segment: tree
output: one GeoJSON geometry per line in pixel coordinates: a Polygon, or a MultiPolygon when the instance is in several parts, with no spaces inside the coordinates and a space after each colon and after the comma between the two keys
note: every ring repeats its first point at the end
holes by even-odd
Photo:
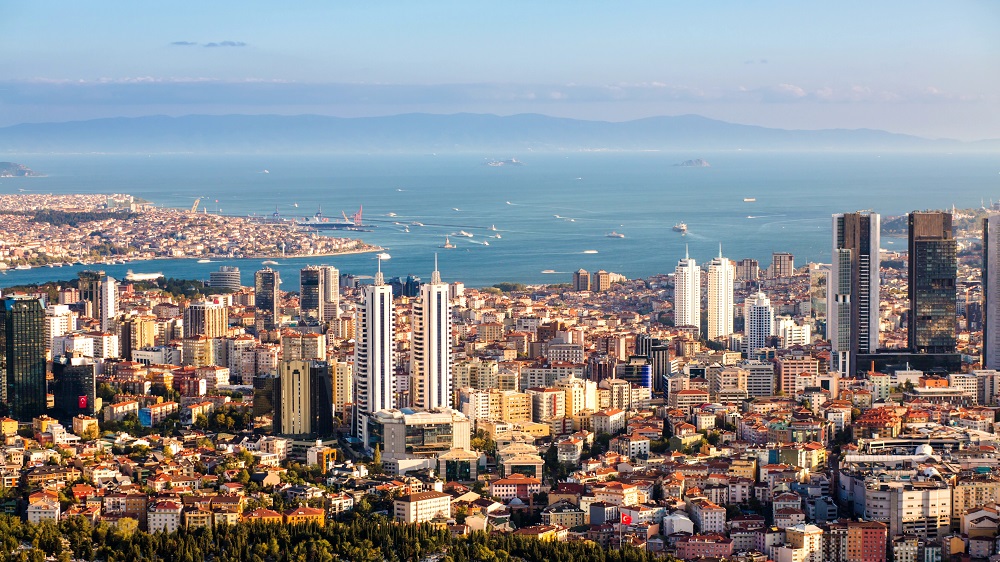
{"type": "Polygon", "coordinates": [[[382,463],[382,457],[380,444],[377,443],[374,452],[373,456],[373,460],[368,469],[374,474],[382,474],[383,470],[382,463]]]}

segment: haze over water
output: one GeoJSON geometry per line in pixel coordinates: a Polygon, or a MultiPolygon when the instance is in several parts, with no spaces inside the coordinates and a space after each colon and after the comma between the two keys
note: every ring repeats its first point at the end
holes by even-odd
{"type": "MultiPolygon", "coordinates": [[[[976,207],[1000,196],[1000,156],[978,154],[753,153],[748,151],[698,154],[577,152],[564,154],[334,155],[271,156],[263,155],[26,155],[9,157],[45,174],[44,178],[0,178],[0,192],[89,193],[128,193],[167,207],[189,208],[198,196],[208,211],[236,215],[279,213],[287,217],[312,215],[320,205],[328,218],[353,213],[363,204],[365,221],[377,226],[373,232],[328,231],[330,235],[358,237],[386,248],[393,258],[382,266],[388,276],[413,274],[429,279],[434,253],[439,253],[443,278],[478,287],[499,282],[550,283],[568,282],[574,269],[604,269],[635,277],[671,272],[687,246],[699,264],[717,255],[720,242],[725,256],[734,259],[755,258],[766,268],[772,251],[792,251],[798,266],[810,261],[829,262],[831,214],[869,208],[889,217],[917,209],[976,207]],[[710,161],[711,168],[677,167],[676,162],[699,157],[710,161]],[[484,162],[514,156],[525,165],[492,167],[484,162]],[[671,230],[679,221],[689,225],[686,237],[671,230]],[[442,250],[446,235],[457,248],[442,250]],[[626,235],[624,239],[605,236],[613,231],[626,235]],[[464,230],[474,237],[451,235],[464,230]]],[[[202,265],[192,260],[159,260],[101,267],[120,278],[128,268],[138,272],[160,271],[169,276],[204,279],[221,264],[238,265],[248,285],[261,260],[218,260],[202,265]]],[[[298,269],[309,263],[332,263],[348,274],[371,275],[375,269],[373,254],[277,260],[286,291],[297,288],[298,269]]],[[[0,286],[73,278],[78,267],[11,271],[0,277],[0,286]]],[[[883,249],[905,250],[905,241],[884,239],[883,249]]]]}

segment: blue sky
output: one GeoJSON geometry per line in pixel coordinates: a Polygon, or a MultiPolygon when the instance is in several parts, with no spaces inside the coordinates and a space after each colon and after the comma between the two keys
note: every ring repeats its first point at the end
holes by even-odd
{"type": "Polygon", "coordinates": [[[450,113],[466,111],[505,114],[529,112],[588,119],[614,120],[691,113],[737,122],[788,128],[870,127],[926,136],[971,139],[1000,137],[1000,2],[396,2],[181,2],[162,3],[53,1],[4,3],[5,28],[0,38],[0,126],[27,121],[52,121],[111,116],[207,113],[315,113],[344,116],[383,115],[415,111],[450,113]]]}

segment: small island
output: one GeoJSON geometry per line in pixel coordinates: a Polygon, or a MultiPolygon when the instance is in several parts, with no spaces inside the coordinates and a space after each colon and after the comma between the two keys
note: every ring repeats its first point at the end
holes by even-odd
{"type": "Polygon", "coordinates": [[[685,167],[710,167],[710,164],[706,160],[698,158],[699,159],[687,160],[674,165],[676,166],[685,167]]]}
{"type": "Polygon", "coordinates": [[[0,178],[23,177],[40,177],[42,175],[21,164],[12,162],[0,162],[0,178]]]}

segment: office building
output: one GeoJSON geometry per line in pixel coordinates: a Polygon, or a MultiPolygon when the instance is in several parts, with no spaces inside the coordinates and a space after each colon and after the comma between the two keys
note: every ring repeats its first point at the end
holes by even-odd
{"type": "Polygon", "coordinates": [[[242,287],[240,269],[235,266],[220,266],[218,271],[210,272],[209,277],[209,285],[213,287],[234,290],[240,289],[242,287]]]}
{"type": "Polygon", "coordinates": [[[300,319],[307,324],[316,324],[336,318],[339,314],[339,272],[336,268],[328,266],[310,266],[300,270],[300,319]]]}
{"type": "Polygon", "coordinates": [[[786,252],[774,252],[772,255],[772,263],[769,272],[771,278],[778,279],[792,277],[794,274],[794,256],[786,252]]]}
{"type": "Polygon", "coordinates": [[[755,294],[749,296],[744,304],[745,330],[746,339],[745,340],[747,357],[751,357],[758,349],[770,347],[773,325],[773,310],[770,299],[760,290],[755,294]]]}
{"type": "Polygon", "coordinates": [[[857,357],[859,353],[876,353],[879,343],[879,317],[880,283],[879,272],[880,216],[870,211],[833,215],[832,260],[829,278],[827,282],[827,337],[831,342],[831,367],[842,374],[853,375],[858,368],[857,357]]]}
{"type": "Polygon", "coordinates": [[[357,408],[356,435],[367,443],[367,420],[370,415],[380,410],[394,408],[395,342],[395,319],[393,298],[391,289],[384,281],[380,260],[374,284],[364,287],[362,300],[356,317],[355,340],[355,401],[357,408]]]}
{"type": "Polygon", "coordinates": [[[278,327],[278,313],[280,278],[279,273],[268,267],[255,272],[255,327],[258,333],[265,331],[273,330],[278,327]]]}
{"type": "Polygon", "coordinates": [[[674,326],[693,326],[696,330],[696,334],[700,332],[701,320],[701,271],[696,264],[695,260],[690,258],[686,251],[686,257],[679,261],[675,269],[674,286],[674,326]]]}
{"type": "Polygon", "coordinates": [[[53,375],[52,391],[55,409],[58,414],[65,416],[85,415],[94,416],[101,406],[96,395],[96,370],[94,360],[77,354],[65,354],[53,359],[52,369],[53,375]]]}
{"type": "Polygon", "coordinates": [[[573,277],[572,286],[574,291],[590,291],[591,286],[590,275],[585,269],[580,269],[573,273],[573,277]]]}
{"type": "Polygon", "coordinates": [[[156,332],[157,324],[155,316],[140,316],[128,315],[119,321],[119,331],[121,356],[128,361],[133,361],[133,351],[149,347],[153,347],[156,343],[156,332]]]}
{"type": "Polygon", "coordinates": [[[1000,364],[1000,215],[993,214],[983,220],[982,294],[983,298],[983,366],[987,369],[997,369],[1000,364]]]}
{"type": "Polygon", "coordinates": [[[737,282],[756,282],[758,279],[760,274],[759,269],[759,264],[758,260],[748,258],[744,258],[736,262],[735,267],[737,282]]]}
{"type": "Polygon", "coordinates": [[[442,282],[436,263],[430,283],[421,286],[419,299],[413,304],[412,321],[412,338],[410,374],[415,385],[413,402],[416,407],[426,409],[451,406],[453,379],[452,375],[451,312],[448,285],[442,282]]]}
{"type": "Polygon", "coordinates": [[[294,360],[284,360],[279,363],[279,374],[276,383],[277,398],[274,402],[274,433],[286,435],[329,435],[333,433],[333,384],[329,365],[325,362],[294,360]]]}
{"type": "Polygon", "coordinates": [[[732,261],[723,257],[720,244],[720,252],[718,257],[712,260],[708,267],[707,295],[708,317],[708,330],[706,335],[707,339],[712,340],[726,338],[733,333],[735,268],[732,261]]]}
{"type": "Polygon", "coordinates": [[[599,292],[609,291],[611,282],[611,277],[610,273],[604,270],[599,270],[592,275],[591,290],[599,292]]]}
{"type": "Polygon", "coordinates": [[[220,338],[226,335],[228,328],[228,308],[220,302],[201,300],[189,303],[183,314],[183,336],[186,338],[203,335],[212,338],[220,338]]]}
{"type": "Polygon", "coordinates": [[[910,304],[908,328],[908,338],[910,350],[917,353],[954,353],[956,348],[956,303],[957,243],[952,234],[952,214],[943,212],[914,212],[909,215],[909,247],[908,284],[910,304]]]}
{"type": "Polygon", "coordinates": [[[11,418],[21,421],[28,421],[45,413],[47,406],[45,332],[45,311],[38,299],[7,297],[0,300],[3,313],[3,328],[0,332],[0,363],[3,379],[3,399],[8,405],[11,418]]]}

